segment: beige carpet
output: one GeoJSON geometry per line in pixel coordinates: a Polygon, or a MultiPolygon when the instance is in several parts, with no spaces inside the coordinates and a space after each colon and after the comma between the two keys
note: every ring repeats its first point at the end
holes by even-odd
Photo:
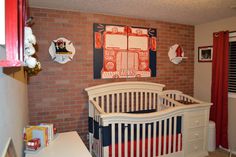
{"type": "MultiPolygon", "coordinates": [[[[217,151],[211,152],[210,152],[208,157],[229,157],[229,153],[220,149],[215,150],[217,151]]],[[[232,157],[236,157],[235,155],[230,156],[232,157]]]]}

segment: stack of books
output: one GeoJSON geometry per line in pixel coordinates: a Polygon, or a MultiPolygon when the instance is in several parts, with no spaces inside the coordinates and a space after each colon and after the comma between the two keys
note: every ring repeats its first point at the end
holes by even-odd
{"type": "Polygon", "coordinates": [[[25,128],[24,129],[24,139],[26,147],[26,150],[32,151],[36,151],[39,149],[37,148],[42,148],[48,146],[48,143],[49,145],[51,141],[52,142],[55,137],[54,133],[55,133],[54,129],[53,124],[47,123],[42,123],[36,126],[28,126],[25,128]]]}

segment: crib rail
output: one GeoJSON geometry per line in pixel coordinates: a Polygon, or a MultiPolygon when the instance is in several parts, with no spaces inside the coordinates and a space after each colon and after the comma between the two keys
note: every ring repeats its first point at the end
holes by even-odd
{"type": "Polygon", "coordinates": [[[158,109],[158,96],[162,91],[164,87],[164,85],[155,83],[147,82],[137,82],[133,81],[135,82],[125,82],[111,83],[104,85],[100,85],[92,87],[91,87],[84,89],[88,92],[89,98],[89,100],[93,100],[97,102],[99,107],[105,112],[108,113],[118,113],[133,112],[143,110],[153,110],[158,109]]]}
{"type": "Polygon", "coordinates": [[[158,97],[159,93],[155,92],[151,92],[147,90],[138,91],[134,91],[130,90],[129,91],[125,90],[120,90],[119,93],[111,93],[98,96],[94,98],[94,101],[96,101],[98,105],[104,112],[109,113],[119,113],[132,112],[146,110],[151,110],[158,109],[158,97]]]}
{"type": "Polygon", "coordinates": [[[181,100],[192,103],[199,103],[200,104],[205,102],[203,102],[198,100],[192,97],[185,94],[181,94],[179,95],[180,99],[181,100]]]}
{"type": "Polygon", "coordinates": [[[167,96],[167,97],[172,99],[177,100],[179,99],[179,95],[183,94],[182,93],[181,91],[175,90],[166,90],[164,91],[163,91],[161,95],[167,96]]]}
{"type": "Polygon", "coordinates": [[[121,113],[119,114],[105,114],[101,116],[102,120],[102,124],[103,134],[101,134],[103,143],[102,151],[99,157],[141,157],[162,156],[166,156],[175,153],[175,155],[182,153],[182,132],[183,114],[170,109],[169,111],[165,111],[159,115],[155,113],[151,113],[146,115],[139,115],[135,114],[130,116],[131,115],[121,113]]]}
{"type": "Polygon", "coordinates": [[[162,98],[162,101],[161,101],[164,106],[174,107],[173,104],[175,104],[175,103],[179,105],[178,101],[179,102],[182,102],[194,104],[196,103],[197,104],[205,103],[203,102],[198,100],[188,95],[184,94],[180,91],[176,90],[167,90],[163,92],[162,93],[160,97],[162,98]],[[172,101],[172,103],[169,102],[170,99],[171,101],[171,99],[176,101],[172,101]],[[166,101],[168,102],[165,102],[166,101]]]}
{"type": "Polygon", "coordinates": [[[180,106],[181,104],[173,99],[171,99],[167,96],[163,95],[160,95],[159,98],[160,99],[159,110],[162,110],[172,107],[180,106]]]}

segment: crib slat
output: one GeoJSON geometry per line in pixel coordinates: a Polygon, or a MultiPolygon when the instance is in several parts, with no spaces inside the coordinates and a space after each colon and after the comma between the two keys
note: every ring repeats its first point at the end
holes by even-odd
{"type": "Polygon", "coordinates": [[[107,113],[110,113],[111,109],[110,111],[110,104],[111,106],[110,101],[110,96],[109,93],[106,97],[106,107],[107,113]]]}
{"type": "Polygon", "coordinates": [[[154,93],[154,100],[155,110],[156,108],[158,112],[160,109],[159,110],[159,105],[157,104],[157,100],[158,98],[156,93],[154,93]]]}
{"type": "Polygon", "coordinates": [[[173,117],[169,118],[169,134],[168,139],[169,137],[168,148],[168,154],[172,153],[171,152],[171,150],[172,142],[171,144],[172,140],[171,141],[172,135],[171,137],[172,133],[172,118],[173,117]]]}
{"type": "Polygon", "coordinates": [[[178,134],[178,151],[180,151],[181,143],[182,143],[181,138],[181,134],[178,134]]]}
{"type": "Polygon", "coordinates": [[[139,152],[140,148],[139,144],[141,143],[139,143],[140,139],[140,124],[137,124],[137,137],[136,142],[137,140],[136,147],[136,156],[139,157],[140,155],[139,156],[140,152],[139,154],[140,150],[139,152]]]}
{"type": "Polygon", "coordinates": [[[176,129],[177,125],[177,120],[175,115],[174,118],[174,127],[173,140],[173,153],[176,152],[176,131],[177,127],[176,129]]]}
{"type": "Polygon", "coordinates": [[[150,101],[151,105],[151,109],[155,109],[154,102],[154,93],[150,93],[150,97],[151,103],[150,101]]]}
{"type": "Polygon", "coordinates": [[[131,142],[130,140],[131,146],[131,157],[134,157],[134,124],[131,124],[131,142]]]}
{"type": "Polygon", "coordinates": [[[115,112],[115,105],[114,101],[115,103],[114,98],[114,94],[112,94],[111,97],[111,103],[112,109],[112,113],[115,112]]]}
{"type": "Polygon", "coordinates": [[[131,111],[134,111],[134,92],[131,92],[131,111]]]}
{"type": "Polygon", "coordinates": [[[106,147],[102,147],[102,155],[100,156],[107,157],[109,156],[109,147],[107,145],[106,147]]]}
{"type": "Polygon", "coordinates": [[[168,106],[168,101],[169,100],[165,99],[165,106],[168,106]]]}
{"type": "Polygon", "coordinates": [[[144,92],[144,107],[146,111],[148,107],[147,93],[149,92],[144,92]]]}
{"type": "Polygon", "coordinates": [[[135,92],[136,100],[135,105],[136,103],[135,107],[135,111],[138,111],[139,109],[139,96],[138,92],[135,92]]]}
{"type": "MultiPolygon", "coordinates": [[[[100,138],[98,143],[98,151],[99,157],[102,157],[102,142],[101,138],[100,138]]],[[[102,136],[101,131],[101,129],[99,129],[99,137],[100,137],[102,136]]]]}
{"type": "Polygon", "coordinates": [[[146,128],[144,123],[143,125],[142,123],[142,157],[145,157],[145,143],[146,145],[145,140],[146,139],[145,134],[146,130],[144,129],[146,128]]]}
{"type": "Polygon", "coordinates": [[[152,96],[152,93],[149,93],[149,109],[150,109],[154,108],[152,106],[152,98],[151,100],[152,96]]]}
{"type": "Polygon", "coordinates": [[[153,130],[153,157],[156,157],[156,137],[157,131],[156,133],[157,130],[156,129],[157,125],[156,127],[157,123],[158,122],[154,122],[153,127],[154,127],[153,130]]]}
{"type": "Polygon", "coordinates": [[[140,92],[140,110],[143,110],[143,92],[140,92]]]}
{"type": "Polygon", "coordinates": [[[104,96],[101,96],[101,107],[104,111],[104,96]]]}
{"type": "Polygon", "coordinates": [[[164,129],[163,127],[164,131],[164,137],[163,135],[164,141],[163,146],[164,150],[163,151],[163,155],[167,154],[166,153],[166,144],[167,130],[167,119],[165,119],[164,122],[164,129]]]}
{"type": "Polygon", "coordinates": [[[161,141],[162,135],[161,136],[162,132],[161,134],[162,130],[162,120],[160,120],[159,122],[158,131],[159,129],[158,138],[158,156],[161,156],[161,151],[162,139],[161,141]]]}
{"type": "Polygon", "coordinates": [[[112,126],[112,133],[111,131],[112,137],[112,157],[115,157],[115,124],[111,124],[112,126]]]}
{"type": "Polygon", "coordinates": [[[122,112],[125,112],[125,101],[124,103],[125,98],[124,100],[125,95],[126,94],[122,93],[122,104],[121,102],[122,106],[122,112]]]}
{"type": "Polygon", "coordinates": [[[124,155],[125,153],[125,157],[128,157],[128,125],[126,124],[124,125],[125,129],[124,127],[125,131],[124,129],[124,135],[125,139],[123,140],[125,140],[124,144],[125,148],[124,152],[125,151],[124,155]]]}
{"type": "Polygon", "coordinates": [[[130,93],[128,91],[126,94],[126,112],[129,112],[130,108],[130,93]]]}
{"type": "Polygon", "coordinates": [[[101,107],[101,104],[99,102],[99,97],[95,97],[94,100],[95,101],[97,102],[100,107],[101,107]]]}
{"type": "Polygon", "coordinates": [[[117,99],[117,106],[116,104],[117,108],[117,111],[115,112],[120,112],[120,93],[118,93],[117,95],[116,93],[117,99]]]}
{"type": "Polygon", "coordinates": [[[157,94],[157,106],[159,102],[159,97],[157,92],[156,96],[157,94]]]}
{"type": "Polygon", "coordinates": [[[122,135],[122,129],[121,131],[122,127],[121,129],[121,123],[118,123],[118,157],[122,157],[122,153],[121,149],[122,139],[121,141],[122,137],[121,138],[122,135]]]}
{"type": "Polygon", "coordinates": [[[148,157],[152,156],[151,155],[151,125],[148,125],[148,151],[147,149],[148,153],[148,157]]]}

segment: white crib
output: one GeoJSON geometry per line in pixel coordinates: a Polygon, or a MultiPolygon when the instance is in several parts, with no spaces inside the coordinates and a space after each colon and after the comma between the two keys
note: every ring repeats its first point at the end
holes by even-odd
{"type": "Polygon", "coordinates": [[[126,82],[112,83],[91,87],[84,89],[88,92],[89,100],[89,149],[93,156],[100,157],[154,157],[158,156],[179,157],[187,156],[190,157],[204,156],[208,155],[207,149],[209,110],[211,103],[202,102],[182,93],[181,91],[171,90],[163,91],[165,85],[147,82],[130,82],[126,82]]]}

